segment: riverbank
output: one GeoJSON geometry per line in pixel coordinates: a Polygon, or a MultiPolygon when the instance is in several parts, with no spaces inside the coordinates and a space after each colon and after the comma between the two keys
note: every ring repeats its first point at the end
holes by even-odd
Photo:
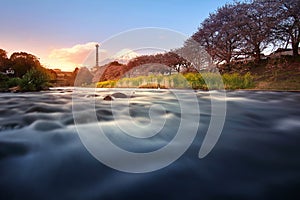
{"type": "Polygon", "coordinates": [[[254,76],[254,85],[255,85],[252,89],[260,90],[277,91],[300,91],[300,57],[286,56],[280,56],[282,57],[270,58],[262,60],[258,63],[251,62],[245,63],[234,63],[230,65],[224,65],[220,67],[221,73],[237,73],[241,74],[250,73],[254,76]]]}
{"type": "Polygon", "coordinates": [[[175,74],[167,76],[159,75],[151,75],[117,79],[108,80],[96,83],[96,87],[101,88],[151,88],[175,88],[179,89],[186,88],[190,88],[203,90],[224,88],[227,90],[237,90],[241,89],[248,90],[279,91],[296,91],[300,90],[300,57],[282,56],[281,57],[264,59],[259,62],[233,62],[230,64],[218,66],[221,76],[217,73],[204,72],[200,73],[191,73],[175,74]]]}

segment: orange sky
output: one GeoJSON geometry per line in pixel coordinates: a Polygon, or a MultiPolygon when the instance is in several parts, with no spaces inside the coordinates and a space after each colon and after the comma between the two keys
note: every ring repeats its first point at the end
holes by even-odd
{"type": "MultiPolygon", "coordinates": [[[[206,1],[192,0],[188,1],[182,0],[173,0],[155,1],[151,0],[135,1],[130,0],[118,1],[99,0],[95,1],[78,0],[74,1],[46,0],[8,0],[6,1],[1,1],[0,12],[0,22],[1,26],[0,35],[0,48],[6,50],[9,55],[13,53],[22,51],[30,53],[40,58],[40,62],[46,67],[51,68],[60,68],[66,71],[73,71],[76,67],[80,67],[85,61],[86,57],[95,50],[94,44],[103,42],[114,35],[124,31],[136,28],[151,27],[157,27],[171,29],[182,33],[189,36],[193,34],[201,23],[208,15],[219,7],[232,0],[218,0],[206,1]]],[[[105,51],[101,53],[100,58],[105,59],[105,51]]],[[[121,48],[114,52],[121,51],[125,48],[121,48]]]]}

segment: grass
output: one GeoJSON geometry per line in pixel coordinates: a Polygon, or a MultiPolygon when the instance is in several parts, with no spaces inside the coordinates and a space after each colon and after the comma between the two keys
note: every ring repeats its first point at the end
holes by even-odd
{"type": "Polygon", "coordinates": [[[97,88],[114,88],[116,85],[117,81],[110,80],[112,81],[108,81],[98,82],[96,85],[97,88]]]}
{"type": "Polygon", "coordinates": [[[236,73],[232,74],[225,74],[221,75],[217,73],[188,73],[186,74],[176,74],[168,76],[159,75],[157,76],[152,75],[150,76],[143,76],[128,78],[123,78],[117,81],[109,81],[99,82],[95,85],[99,88],[110,88],[114,87],[123,88],[170,88],[189,89],[187,88],[196,89],[200,89],[204,90],[213,89],[248,89],[254,87],[254,78],[249,72],[244,75],[240,75],[236,73]]]}
{"type": "Polygon", "coordinates": [[[256,74],[255,79],[256,85],[256,89],[271,90],[300,90],[300,56],[296,57],[288,56],[284,56],[272,59],[271,59],[263,66],[252,71],[256,74]]]}

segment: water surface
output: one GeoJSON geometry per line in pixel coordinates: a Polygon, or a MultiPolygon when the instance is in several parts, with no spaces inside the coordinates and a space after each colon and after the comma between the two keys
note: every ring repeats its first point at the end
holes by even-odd
{"type": "MultiPolygon", "coordinates": [[[[210,154],[202,159],[198,159],[198,153],[210,121],[210,97],[208,92],[195,91],[201,112],[198,133],[193,143],[189,148],[177,161],[165,168],[150,173],[140,174],[133,174],[121,172],[110,168],[96,160],[85,148],[79,139],[74,122],[72,110],[72,89],[63,88],[39,93],[0,93],[0,199],[298,199],[300,195],[300,93],[283,92],[236,91],[227,93],[227,115],[223,131],[217,144],[210,154]]],[[[145,124],[149,123],[149,108],[155,104],[164,106],[165,112],[156,111],[158,118],[162,116],[167,120],[166,125],[156,137],[152,137],[149,141],[133,139],[108,125],[115,120],[109,103],[102,100],[104,96],[113,92],[106,90],[100,90],[96,93],[84,93],[77,97],[83,102],[96,101],[95,110],[97,120],[106,127],[109,133],[108,137],[121,148],[134,152],[145,152],[157,150],[171,141],[179,125],[181,115],[177,100],[174,95],[166,90],[135,90],[126,90],[121,92],[131,96],[130,115],[137,123],[145,124]]],[[[77,112],[83,117],[78,126],[91,127],[95,125],[90,119],[91,111],[77,105],[77,112]]],[[[115,99],[114,104],[118,106],[122,114],[125,99],[115,99]]],[[[112,159],[118,159],[116,155],[111,155],[112,159]]],[[[191,117],[193,112],[193,107],[191,107],[191,117]]]]}

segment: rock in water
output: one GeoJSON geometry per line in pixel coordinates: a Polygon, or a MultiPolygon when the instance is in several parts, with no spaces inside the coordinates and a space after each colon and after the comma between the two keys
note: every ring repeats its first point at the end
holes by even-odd
{"type": "Polygon", "coordinates": [[[112,101],[113,100],[112,96],[108,95],[104,97],[103,100],[108,101],[112,101]]]}
{"type": "Polygon", "coordinates": [[[20,92],[21,90],[20,86],[17,86],[9,88],[9,91],[13,93],[20,92]]]}
{"type": "Polygon", "coordinates": [[[118,92],[111,95],[114,97],[117,98],[128,98],[128,96],[127,95],[123,93],[118,92]]]}

